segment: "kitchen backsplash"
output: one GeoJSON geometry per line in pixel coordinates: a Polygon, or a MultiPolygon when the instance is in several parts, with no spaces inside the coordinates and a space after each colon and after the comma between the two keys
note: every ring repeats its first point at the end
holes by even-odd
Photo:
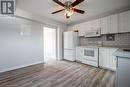
{"type": "Polygon", "coordinates": [[[81,46],[92,45],[96,44],[97,46],[98,44],[101,45],[102,43],[102,41],[100,37],[98,38],[92,38],[80,37],[80,44],[81,46]]]}
{"type": "Polygon", "coordinates": [[[107,39],[107,36],[109,35],[103,35],[100,37],[90,38],[80,37],[80,45],[82,46],[91,45],[95,45],[93,44],[97,45],[110,46],[130,46],[130,33],[126,33],[122,34],[115,34],[111,36],[114,36],[114,40],[112,41],[107,39]]]}

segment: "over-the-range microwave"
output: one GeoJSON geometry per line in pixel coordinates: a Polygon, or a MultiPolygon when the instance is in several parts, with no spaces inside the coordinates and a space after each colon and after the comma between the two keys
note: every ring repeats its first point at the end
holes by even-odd
{"type": "Polygon", "coordinates": [[[101,31],[100,27],[96,29],[92,28],[90,29],[92,30],[88,30],[85,34],[85,37],[97,37],[101,36],[101,31]]]}

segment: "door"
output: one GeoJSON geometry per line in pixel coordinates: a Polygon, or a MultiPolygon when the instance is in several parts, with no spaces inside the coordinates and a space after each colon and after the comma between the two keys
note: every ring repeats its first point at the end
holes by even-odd
{"type": "Polygon", "coordinates": [[[57,39],[56,38],[56,29],[47,27],[44,27],[43,31],[43,35],[44,47],[44,58],[45,62],[52,61],[52,60],[56,60],[56,55],[57,57],[56,53],[57,55],[57,51],[56,47],[57,49],[56,43],[57,39]]]}

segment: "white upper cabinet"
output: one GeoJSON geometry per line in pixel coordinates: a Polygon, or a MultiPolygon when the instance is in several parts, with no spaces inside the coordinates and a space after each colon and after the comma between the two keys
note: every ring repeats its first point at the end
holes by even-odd
{"type": "Polygon", "coordinates": [[[117,14],[109,16],[102,18],[101,19],[101,34],[105,34],[118,33],[118,18],[117,14]]]}
{"type": "Polygon", "coordinates": [[[100,19],[96,19],[98,20],[92,20],[94,21],[85,22],[74,26],[79,30],[79,36],[86,36],[86,33],[94,30],[99,30],[100,28],[100,19]]]}
{"type": "Polygon", "coordinates": [[[68,31],[72,31],[77,30],[79,31],[78,36],[85,36],[86,27],[85,23],[80,23],[82,24],[79,24],[71,26],[68,27],[68,31]]]}
{"type": "Polygon", "coordinates": [[[101,29],[100,25],[101,27],[100,23],[100,19],[96,19],[98,20],[94,20],[87,23],[89,24],[85,24],[89,26],[85,26],[88,27],[86,31],[85,30],[85,34],[86,32],[85,37],[93,37],[100,36],[101,29]]]}
{"type": "Polygon", "coordinates": [[[73,30],[73,26],[69,26],[68,28],[68,32],[69,31],[73,30]]]}
{"type": "Polygon", "coordinates": [[[79,36],[85,36],[85,32],[87,31],[88,27],[89,26],[87,22],[83,22],[85,23],[82,23],[75,25],[76,28],[79,32],[79,36]]]}
{"type": "Polygon", "coordinates": [[[121,33],[130,32],[130,11],[128,11],[121,13],[112,15],[105,17],[103,17],[103,18],[91,21],[82,23],[72,26],[68,27],[68,30],[78,30],[79,32],[79,36],[86,36],[86,33],[91,31],[101,29],[101,34],[108,34],[121,33]]]}
{"type": "Polygon", "coordinates": [[[97,29],[98,28],[100,28],[101,24],[100,26],[101,22],[100,24],[100,19],[96,19],[96,20],[91,21],[91,26],[93,26],[97,29]]]}
{"type": "Polygon", "coordinates": [[[82,24],[75,25],[79,32],[78,31],[79,34],[77,35],[81,36],[85,36],[85,33],[84,30],[85,32],[85,28],[84,24],[80,23],[82,24]]]}
{"type": "Polygon", "coordinates": [[[116,13],[115,15],[111,15],[110,18],[110,26],[109,33],[118,33],[118,15],[116,13]]]}
{"type": "Polygon", "coordinates": [[[96,19],[98,20],[94,20],[87,23],[89,24],[85,24],[88,25],[88,31],[95,30],[99,30],[100,28],[100,19],[96,19]]]}
{"type": "Polygon", "coordinates": [[[130,32],[130,11],[125,11],[127,12],[120,13],[119,16],[119,33],[121,33],[130,32]]]}
{"type": "Polygon", "coordinates": [[[109,23],[110,25],[109,20],[111,18],[107,17],[103,17],[105,18],[101,18],[101,34],[105,34],[110,33],[108,31],[109,27],[109,23]]]}
{"type": "Polygon", "coordinates": [[[75,25],[71,26],[69,26],[68,29],[68,31],[73,31],[78,29],[76,28],[75,25]]]}

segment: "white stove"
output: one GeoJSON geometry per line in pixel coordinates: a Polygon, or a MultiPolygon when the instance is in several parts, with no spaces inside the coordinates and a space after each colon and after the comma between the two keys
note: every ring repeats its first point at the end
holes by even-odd
{"type": "Polygon", "coordinates": [[[82,63],[83,63],[97,67],[99,66],[99,47],[100,47],[102,46],[92,45],[94,46],[90,45],[92,46],[84,46],[83,53],[83,58],[82,63]]]}

